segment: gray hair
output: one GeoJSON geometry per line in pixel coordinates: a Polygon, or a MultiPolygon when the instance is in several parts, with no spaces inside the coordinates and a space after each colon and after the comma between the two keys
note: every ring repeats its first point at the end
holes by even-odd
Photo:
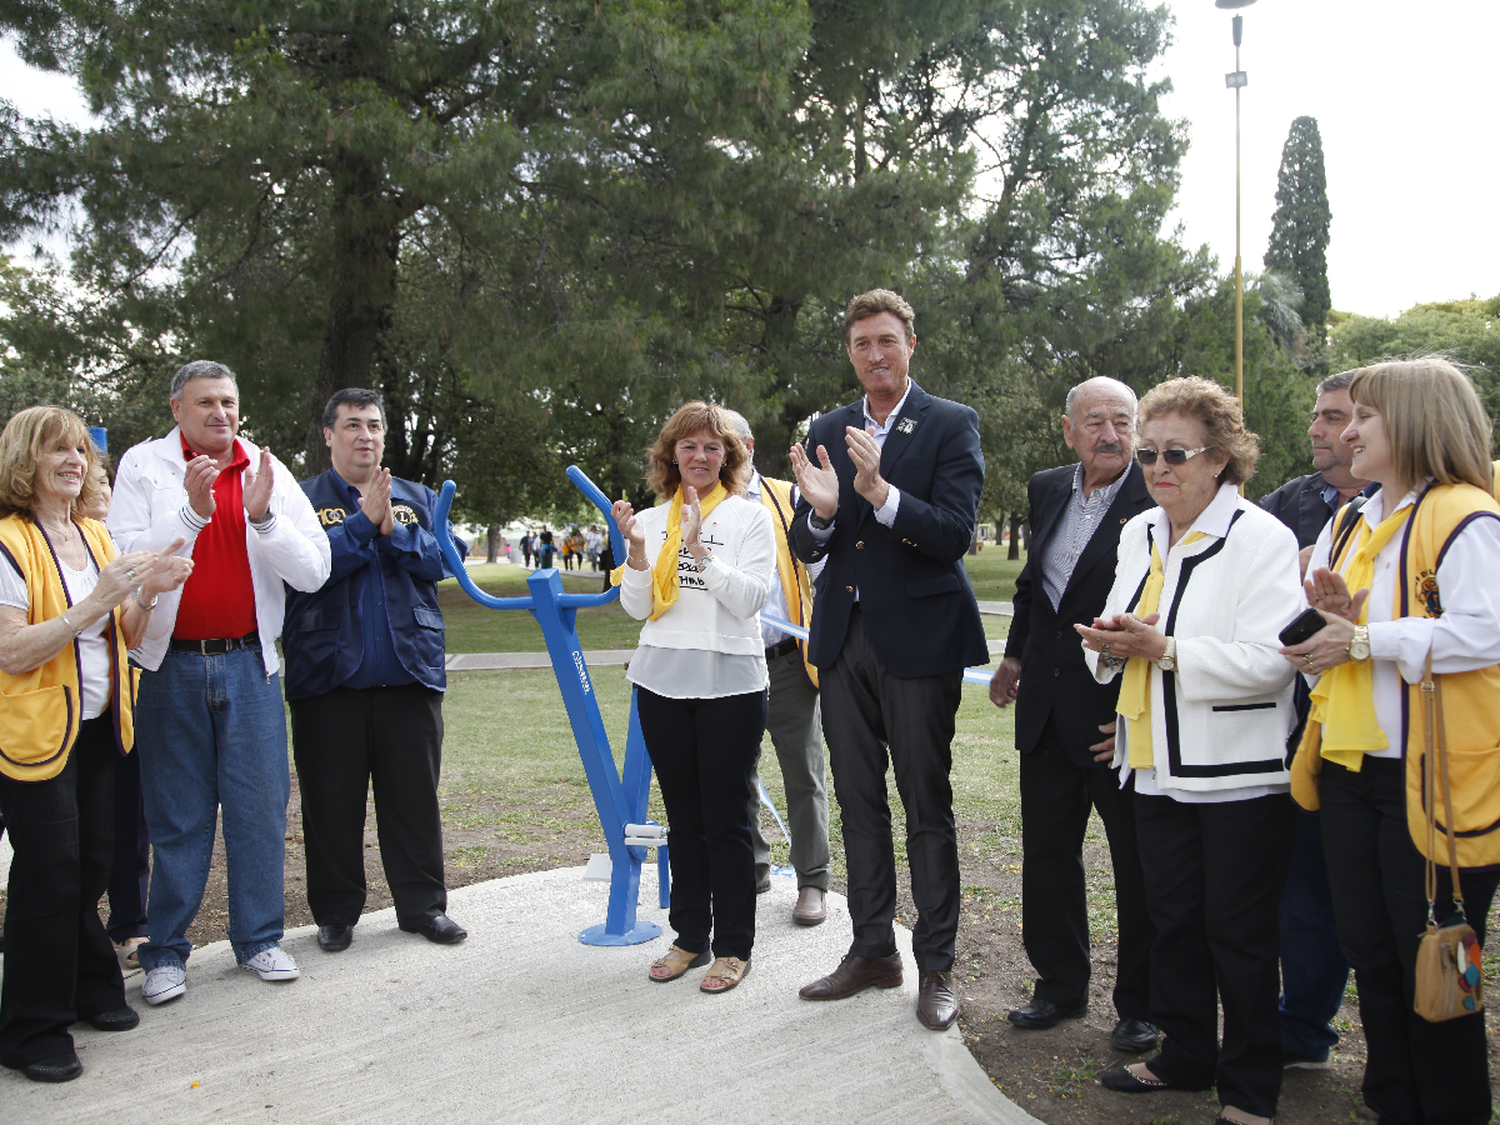
{"type": "Polygon", "coordinates": [[[1316,388],[1316,394],[1320,396],[1333,391],[1348,389],[1351,385],[1354,377],[1359,368],[1330,375],[1319,383],[1316,388]]]}
{"type": "Polygon", "coordinates": [[[1138,406],[1138,398],[1135,391],[1127,384],[1122,381],[1105,376],[1094,376],[1072,387],[1066,395],[1064,413],[1069,419],[1073,419],[1073,407],[1077,393],[1083,388],[1091,383],[1102,380],[1113,384],[1123,392],[1131,400],[1133,412],[1138,406]]]}
{"type": "Polygon", "coordinates": [[[233,372],[226,365],[213,361],[200,360],[189,362],[178,369],[171,382],[169,396],[172,401],[181,401],[183,389],[188,382],[195,379],[227,379],[235,384],[237,391],[237,380],[233,372]]]}
{"type": "Polygon", "coordinates": [[[721,407],[731,424],[737,436],[742,440],[753,440],[753,433],[747,420],[738,412],[725,407],[721,407]]]}

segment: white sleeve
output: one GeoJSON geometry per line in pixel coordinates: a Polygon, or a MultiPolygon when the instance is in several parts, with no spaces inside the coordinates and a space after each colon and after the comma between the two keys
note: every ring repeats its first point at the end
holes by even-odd
{"type": "Polygon", "coordinates": [[[0,604],[29,611],[30,607],[29,593],[24,578],[11,560],[0,554],[0,604]]]}
{"type": "Polygon", "coordinates": [[[726,609],[738,618],[753,618],[763,606],[769,594],[771,578],[776,569],[775,539],[769,513],[763,506],[756,504],[741,531],[743,537],[737,553],[737,564],[732,565],[715,552],[707,568],[701,571],[705,586],[726,609]]]}
{"type": "Polygon", "coordinates": [[[272,465],[275,476],[273,492],[273,517],[262,530],[249,523],[266,558],[276,575],[297,591],[314,592],[322,586],[331,572],[331,550],[329,541],[307,497],[286,466],[273,456],[272,465]]]}

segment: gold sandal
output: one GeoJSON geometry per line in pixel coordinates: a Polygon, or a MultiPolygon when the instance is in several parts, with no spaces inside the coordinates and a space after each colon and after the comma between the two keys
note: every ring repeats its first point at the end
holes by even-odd
{"type": "Polygon", "coordinates": [[[697,954],[693,954],[673,945],[666,954],[652,964],[648,973],[648,979],[654,983],[664,983],[680,978],[690,969],[709,963],[710,953],[706,950],[697,954]]]}
{"type": "Polygon", "coordinates": [[[735,988],[750,970],[750,961],[732,957],[722,957],[717,959],[700,984],[700,990],[706,993],[715,994],[726,992],[735,988]]]}

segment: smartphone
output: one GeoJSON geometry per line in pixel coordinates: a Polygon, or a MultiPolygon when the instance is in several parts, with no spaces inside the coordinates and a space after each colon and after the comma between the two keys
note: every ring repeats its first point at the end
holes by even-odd
{"type": "Polygon", "coordinates": [[[1309,608],[1280,632],[1279,637],[1284,646],[1293,646],[1308,640],[1324,628],[1327,623],[1321,614],[1315,609],[1309,608]]]}

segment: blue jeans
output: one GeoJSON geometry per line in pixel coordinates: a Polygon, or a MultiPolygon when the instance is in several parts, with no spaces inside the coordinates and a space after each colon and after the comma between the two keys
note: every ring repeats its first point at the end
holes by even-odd
{"type": "Polygon", "coordinates": [[[1350,967],[1339,944],[1324,857],[1320,816],[1298,811],[1291,866],[1280,904],[1282,992],[1279,1010],[1284,1048],[1304,1058],[1324,1061],[1340,1038],[1330,1023],[1340,1009],[1350,967]]]}
{"type": "Polygon", "coordinates": [[[200,906],[210,865],[218,810],[222,806],[228,883],[229,939],[240,964],[280,941],[284,931],[284,836],[290,785],[285,716],[278,676],[267,676],[259,649],[242,649],[219,655],[168,651],[159,670],[143,675],[136,712],[137,751],[141,757],[144,805],[154,856],[148,910],[151,939],[138,952],[145,970],[186,961],[192,948],[185,935],[200,906]]]}

